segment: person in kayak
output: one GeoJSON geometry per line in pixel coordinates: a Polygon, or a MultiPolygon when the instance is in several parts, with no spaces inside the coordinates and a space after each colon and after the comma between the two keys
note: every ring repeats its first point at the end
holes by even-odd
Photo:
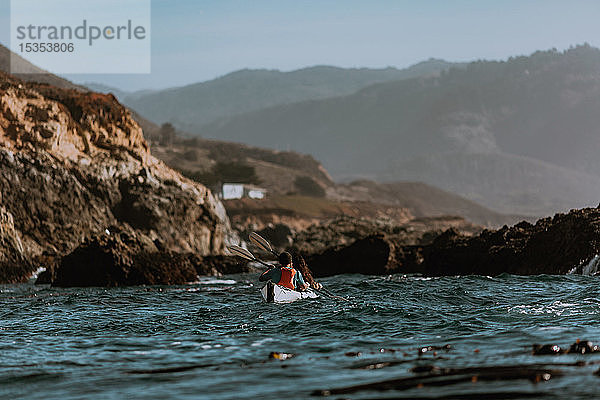
{"type": "Polygon", "coordinates": [[[321,284],[315,281],[309,268],[305,260],[299,253],[295,252],[293,256],[293,267],[300,273],[301,273],[304,279],[309,286],[314,289],[318,290],[322,288],[321,284]]]}
{"type": "Polygon", "coordinates": [[[270,280],[275,284],[286,287],[293,290],[302,291],[306,290],[308,286],[305,282],[301,273],[294,268],[291,254],[287,252],[284,252],[279,255],[279,265],[264,272],[259,278],[261,282],[270,280]]]}

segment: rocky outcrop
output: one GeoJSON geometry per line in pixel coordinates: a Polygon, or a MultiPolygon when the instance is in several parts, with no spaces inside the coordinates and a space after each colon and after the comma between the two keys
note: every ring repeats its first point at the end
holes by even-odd
{"type": "Polygon", "coordinates": [[[472,224],[459,217],[450,216],[429,218],[416,218],[401,224],[396,224],[389,220],[385,219],[355,218],[344,216],[313,226],[297,234],[294,239],[294,246],[288,250],[306,255],[311,269],[317,277],[321,277],[345,273],[358,273],[378,275],[396,273],[420,272],[423,247],[431,244],[433,240],[449,228],[461,233],[466,237],[481,232],[482,228],[472,224]]]}
{"type": "Polygon", "coordinates": [[[512,227],[505,226],[498,230],[485,230],[477,235],[469,235],[452,228],[434,237],[432,241],[424,240],[417,244],[407,245],[401,236],[390,234],[380,234],[357,240],[349,245],[331,248],[309,257],[309,263],[317,277],[343,273],[384,274],[417,272],[429,276],[482,275],[494,276],[504,273],[523,275],[580,273],[595,273],[598,266],[598,256],[600,252],[600,207],[578,210],[573,210],[567,214],[558,214],[551,218],[544,218],[533,224],[522,222],[512,227]]]}
{"type": "Polygon", "coordinates": [[[548,274],[566,274],[588,264],[600,251],[600,208],[588,208],[541,219],[534,225],[522,222],[512,227],[507,227],[494,231],[487,230],[474,237],[466,237],[450,230],[439,237],[430,245],[423,249],[424,260],[421,267],[423,273],[430,276],[475,274],[482,275],[497,275],[503,273],[525,275],[548,274]]]}
{"type": "MultiPolygon", "coordinates": [[[[53,87],[48,85],[24,82],[0,72],[0,190],[5,211],[13,217],[14,230],[21,241],[24,261],[40,260],[67,255],[87,239],[89,244],[93,237],[112,226],[132,230],[137,237],[144,237],[161,252],[193,253],[199,256],[223,254],[226,237],[230,234],[229,222],[222,205],[207,188],[183,177],[152,156],[139,126],[113,96],[53,87]]],[[[131,248],[128,253],[135,253],[137,248],[131,248]]],[[[18,278],[26,279],[26,273],[18,278]]]]}
{"type": "Polygon", "coordinates": [[[399,245],[400,241],[396,238],[380,234],[370,236],[357,240],[349,246],[328,249],[321,253],[309,257],[308,263],[315,276],[320,277],[335,275],[345,273],[358,273],[372,275],[383,275],[395,273],[401,270],[408,272],[415,272],[415,259],[418,255],[417,251],[411,252],[413,258],[409,257],[408,247],[399,245]]]}
{"type": "Polygon", "coordinates": [[[429,244],[434,238],[449,228],[453,228],[465,235],[470,235],[481,232],[483,228],[468,222],[460,217],[448,216],[424,218],[413,218],[401,224],[386,218],[358,218],[347,216],[342,216],[313,225],[295,235],[292,250],[307,254],[315,254],[320,253],[330,248],[336,248],[350,245],[356,241],[374,235],[381,235],[386,236],[387,240],[395,242],[396,246],[429,244]]]}
{"type": "Polygon", "coordinates": [[[125,224],[120,227],[111,227],[87,240],[60,261],[52,280],[53,286],[104,286],[108,287],[130,285],[166,285],[183,284],[196,281],[198,275],[218,275],[222,273],[247,272],[249,268],[233,257],[221,256],[202,257],[192,253],[177,253],[166,250],[152,241],[149,237],[132,229],[125,224]]]}

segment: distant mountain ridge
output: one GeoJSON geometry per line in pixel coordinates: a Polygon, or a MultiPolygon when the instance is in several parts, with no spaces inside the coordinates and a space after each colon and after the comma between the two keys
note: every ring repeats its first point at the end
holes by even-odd
{"type": "MultiPolygon", "coordinates": [[[[351,94],[363,88],[376,83],[427,76],[436,76],[451,67],[461,65],[435,59],[431,59],[401,70],[390,67],[383,69],[347,69],[329,66],[317,66],[286,72],[265,69],[255,70],[246,69],[234,72],[213,80],[165,90],[127,93],[116,90],[114,94],[125,104],[155,123],[172,122],[178,129],[201,135],[201,127],[222,118],[254,111],[273,106],[327,98],[351,94]]],[[[90,84],[91,88],[104,92],[113,90],[103,85],[90,84]]]]}
{"type": "Polygon", "coordinates": [[[361,176],[378,180],[420,180],[466,196],[501,211],[521,214],[544,215],[584,205],[597,205],[600,198],[600,159],[597,155],[600,143],[600,50],[584,44],[562,52],[551,50],[502,61],[478,61],[461,68],[451,68],[434,77],[406,79],[375,84],[349,95],[277,106],[220,120],[203,128],[202,136],[308,153],[319,159],[335,178],[361,176]],[[474,154],[480,160],[478,165],[494,167],[467,171],[456,170],[461,163],[468,165],[474,154]],[[515,179],[501,178],[507,171],[516,172],[515,179]],[[527,179],[519,179],[515,162],[527,179]],[[488,183],[484,185],[468,184],[467,180],[488,183]],[[422,157],[430,157],[430,161],[424,163],[422,157]]]}

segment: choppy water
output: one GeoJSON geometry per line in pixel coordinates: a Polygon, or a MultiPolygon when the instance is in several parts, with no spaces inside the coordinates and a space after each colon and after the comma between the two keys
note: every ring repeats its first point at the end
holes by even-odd
{"type": "Polygon", "coordinates": [[[47,399],[161,399],[308,398],[313,391],[393,379],[425,376],[410,370],[417,366],[426,371],[431,365],[442,368],[489,367],[520,365],[542,365],[557,371],[536,384],[526,379],[450,381],[421,385],[417,380],[394,390],[380,391],[364,390],[337,396],[332,398],[490,398],[490,393],[497,393],[496,398],[524,398],[531,394],[560,398],[600,396],[600,377],[593,374],[600,366],[600,355],[531,356],[532,343],[554,343],[567,346],[579,338],[600,342],[600,278],[576,276],[423,278],[396,276],[387,277],[339,276],[321,281],[333,292],[351,298],[352,304],[324,298],[284,305],[262,304],[255,275],[236,275],[185,286],[102,289],[58,289],[29,285],[0,286],[0,398],[47,399]],[[450,344],[450,351],[429,351],[419,358],[418,350],[421,346],[450,344]],[[271,351],[292,353],[296,356],[285,361],[268,359],[271,351]]]}

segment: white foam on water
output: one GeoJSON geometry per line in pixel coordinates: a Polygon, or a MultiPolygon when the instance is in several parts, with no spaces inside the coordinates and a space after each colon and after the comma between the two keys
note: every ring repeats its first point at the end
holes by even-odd
{"type": "Polygon", "coordinates": [[[542,331],[563,331],[567,329],[569,328],[567,328],[556,326],[548,326],[546,327],[540,327],[539,330],[542,331]]]}
{"type": "Polygon", "coordinates": [[[256,347],[261,346],[266,343],[269,342],[274,341],[274,339],[272,338],[265,338],[260,340],[254,341],[251,345],[252,347],[256,347]]]}
{"type": "Polygon", "coordinates": [[[551,314],[556,316],[560,316],[566,313],[568,315],[575,315],[579,314],[578,307],[581,306],[577,303],[564,303],[560,301],[555,301],[547,305],[520,305],[508,308],[508,312],[514,312],[522,314],[531,315],[536,315],[551,314]]]}
{"type": "Polygon", "coordinates": [[[579,273],[584,276],[591,276],[597,274],[600,266],[600,255],[596,254],[590,261],[584,265],[583,262],[578,266],[573,268],[566,273],[568,274],[577,274],[579,273]]]}
{"type": "Polygon", "coordinates": [[[44,267],[40,267],[34,272],[30,279],[37,279],[38,275],[46,271],[46,268],[44,267]]]}
{"type": "Polygon", "coordinates": [[[596,274],[598,272],[598,268],[600,263],[600,257],[599,255],[595,255],[589,262],[587,265],[583,267],[582,271],[582,275],[588,276],[596,274]]]}
{"type": "Polygon", "coordinates": [[[197,283],[202,284],[213,284],[228,285],[232,285],[236,283],[238,283],[234,280],[230,280],[210,279],[202,279],[197,282],[197,283]]]}

